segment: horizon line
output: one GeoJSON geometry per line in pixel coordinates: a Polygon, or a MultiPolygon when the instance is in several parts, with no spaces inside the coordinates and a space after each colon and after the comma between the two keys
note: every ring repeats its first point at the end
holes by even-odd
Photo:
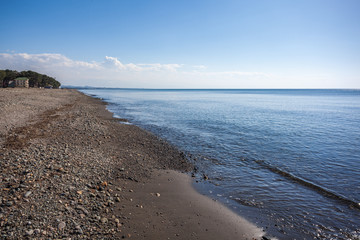
{"type": "Polygon", "coordinates": [[[116,87],[102,87],[84,86],[80,86],[62,85],[61,88],[80,89],[112,89],[133,90],[360,90],[360,88],[136,88],[116,87]]]}

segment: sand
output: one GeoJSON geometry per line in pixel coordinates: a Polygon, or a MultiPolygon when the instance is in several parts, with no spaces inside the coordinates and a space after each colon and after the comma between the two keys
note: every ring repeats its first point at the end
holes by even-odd
{"type": "Polygon", "coordinates": [[[134,125],[123,124],[106,110],[106,104],[98,99],[91,98],[75,90],[61,89],[18,89],[0,89],[0,162],[1,166],[0,182],[1,192],[0,225],[1,239],[33,238],[38,239],[58,238],[73,239],[118,239],[122,238],[143,239],[262,239],[264,234],[262,230],[219,203],[196,192],[192,186],[192,179],[187,172],[192,171],[192,166],[177,149],[146,131],[134,125]]]}

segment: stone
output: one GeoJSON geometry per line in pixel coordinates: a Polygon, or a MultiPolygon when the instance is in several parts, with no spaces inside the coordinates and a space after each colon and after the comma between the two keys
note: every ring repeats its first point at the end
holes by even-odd
{"type": "Polygon", "coordinates": [[[76,209],[81,211],[86,215],[88,215],[89,214],[88,209],[87,211],[84,207],[80,206],[77,206],[76,209]]]}
{"type": "Polygon", "coordinates": [[[25,232],[27,236],[31,236],[34,232],[35,231],[31,229],[29,230],[28,230],[25,232]]]}
{"type": "Polygon", "coordinates": [[[102,219],[101,217],[101,221],[104,225],[105,224],[108,222],[108,219],[104,217],[102,219]]]}
{"type": "Polygon", "coordinates": [[[66,223],[62,221],[62,223],[61,221],[58,225],[58,229],[60,230],[62,230],[66,227],[66,223]]]}
{"type": "Polygon", "coordinates": [[[32,193],[31,191],[27,191],[24,195],[25,198],[29,197],[32,193]]]}
{"type": "Polygon", "coordinates": [[[78,225],[76,226],[75,227],[75,232],[78,234],[83,234],[83,232],[82,228],[78,225]]]}

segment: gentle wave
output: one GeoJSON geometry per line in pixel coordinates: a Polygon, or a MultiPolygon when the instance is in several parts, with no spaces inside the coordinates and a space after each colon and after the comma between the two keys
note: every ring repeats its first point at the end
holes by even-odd
{"type": "Polygon", "coordinates": [[[324,195],[324,196],[332,198],[340,201],[341,202],[359,210],[360,210],[360,203],[358,203],[339,194],[331,191],[310,181],[294,175],[281,169],[277,167],[275,167],[267,163],[263,160],[255,160],[254,162],[269,170],[274,173],[278,174],[297,183],[307,187],[316,191],[324,195]]]}

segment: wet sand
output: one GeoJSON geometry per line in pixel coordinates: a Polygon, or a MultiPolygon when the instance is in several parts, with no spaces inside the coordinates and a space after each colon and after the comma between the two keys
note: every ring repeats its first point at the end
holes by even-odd
{"type": "Polygon", "coordinates": [[[179,151],[162,140],[136,126],[119,123],[107,110],[104,102],[87,96],[74,90],[62,89],[0,89],[0,162],[1,166],[0,183],[1,190],[0,209],[0,239],[34,238],[39,239],[57,238],[74,239],[118,239],[122,238],[143,239],[261,239],[264,232],[217,202],[196,192],[192,186],[192,178],[185,172],[192,171],[192,166],[179,151]]]}

